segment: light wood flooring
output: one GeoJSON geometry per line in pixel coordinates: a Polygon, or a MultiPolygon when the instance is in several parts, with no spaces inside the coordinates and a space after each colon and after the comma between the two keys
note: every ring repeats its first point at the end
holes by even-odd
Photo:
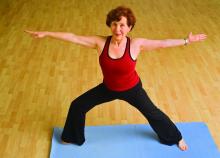
{"type": "MultiPolygon", "coordinates": [[[[0,154],[2,158],[45,158],[49,157],[52,133],[53,127],[63,127],[69,106],[72,100],[84,92],[100,83],[102,79],[102,74],[98,62],[98,55],[95,51],[69,43],[49,38],[43,39],[34,39],[25,33],[25,29],[70,32],[83,35],[110,35],[109,29],[105,24],[106,13],[113,8],[119,5],[125,5],[132,8],[137,18],[137,23],[130,35],[132,37],[143,37],[151,39],[184,38],[189,32],[198,33],[204,33],[208,35],[208,40],[187,46],[163,49],[149,52],[142,52],[138,59],[137,70],[142,80],[143,85],[153,102],[162,110],[169,115],[174,122],[188,122],[201,121],[207,124],[216,144],[220,150],[220,20],[220,0],[214,0],[126,0],[42,0],[0,0],[0,7],[0,133],[0,154]]],[[[147,123],[144,117],[133,107],[122,101],[116,100],[96,107],[87,113],[86,125],[132,124],[141,123],[147,123]]]]}

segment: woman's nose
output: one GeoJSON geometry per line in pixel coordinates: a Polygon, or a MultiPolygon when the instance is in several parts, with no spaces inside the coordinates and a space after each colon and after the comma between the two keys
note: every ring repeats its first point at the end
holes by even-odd
{"type": "Polygon", "coordinates": [[[120,26],[118,25],[117,24],[116,30],[119,31],[120,30],[120,26]]]}

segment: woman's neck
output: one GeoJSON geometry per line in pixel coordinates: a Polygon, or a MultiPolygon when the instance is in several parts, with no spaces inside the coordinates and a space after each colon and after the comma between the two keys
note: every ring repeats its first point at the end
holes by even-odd
{"type": "Polygon", "coordinates": [[[111,43],[116,46],[118,47],[122,44],[124,43],[122,42],[126,42],[126,37],[124,37],[121,39],[114,38],[114,35],[111,40],[111,43]]]}

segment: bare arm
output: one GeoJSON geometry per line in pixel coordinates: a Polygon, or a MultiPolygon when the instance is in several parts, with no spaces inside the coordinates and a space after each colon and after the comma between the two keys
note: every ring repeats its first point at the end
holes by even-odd
{"type": "Polygon", "coordinates": [[[144,51],[148,51],[160,48],[164,48],[171,47],[180,46],[190,44],[194,42],[202,41],[206,39],[208,37],[204,34],[191,35],[193,34],[191,32],[188,37],[189,38],[183,39],[174,39],[158,40],[151,40],[140,38],[136,41],[139,41],[137,42],[140,47],[140,50],[144,51]]]}
{"type": "Polygon", "coordinates": [[[35,38],[39,38],[50,37],[61,40],[70,42],[81,45],[87,47],[96,49],[100,40],[101,40],[101,37],[97,36],[82,36],[76,35],[72,33],[60,32],[49,32],[45,31],[41,32],[33,31],[26,30],[25,32],[29,33],[31,35],[35,38]]]}

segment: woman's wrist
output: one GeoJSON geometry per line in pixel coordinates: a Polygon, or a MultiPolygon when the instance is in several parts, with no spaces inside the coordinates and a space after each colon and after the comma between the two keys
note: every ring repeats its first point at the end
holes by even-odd
{"type": "Polygon", "coordinates": [[[184,44],[185,46],[189,44],[189,39],[188,38],[184,38],[184,44]]]}

